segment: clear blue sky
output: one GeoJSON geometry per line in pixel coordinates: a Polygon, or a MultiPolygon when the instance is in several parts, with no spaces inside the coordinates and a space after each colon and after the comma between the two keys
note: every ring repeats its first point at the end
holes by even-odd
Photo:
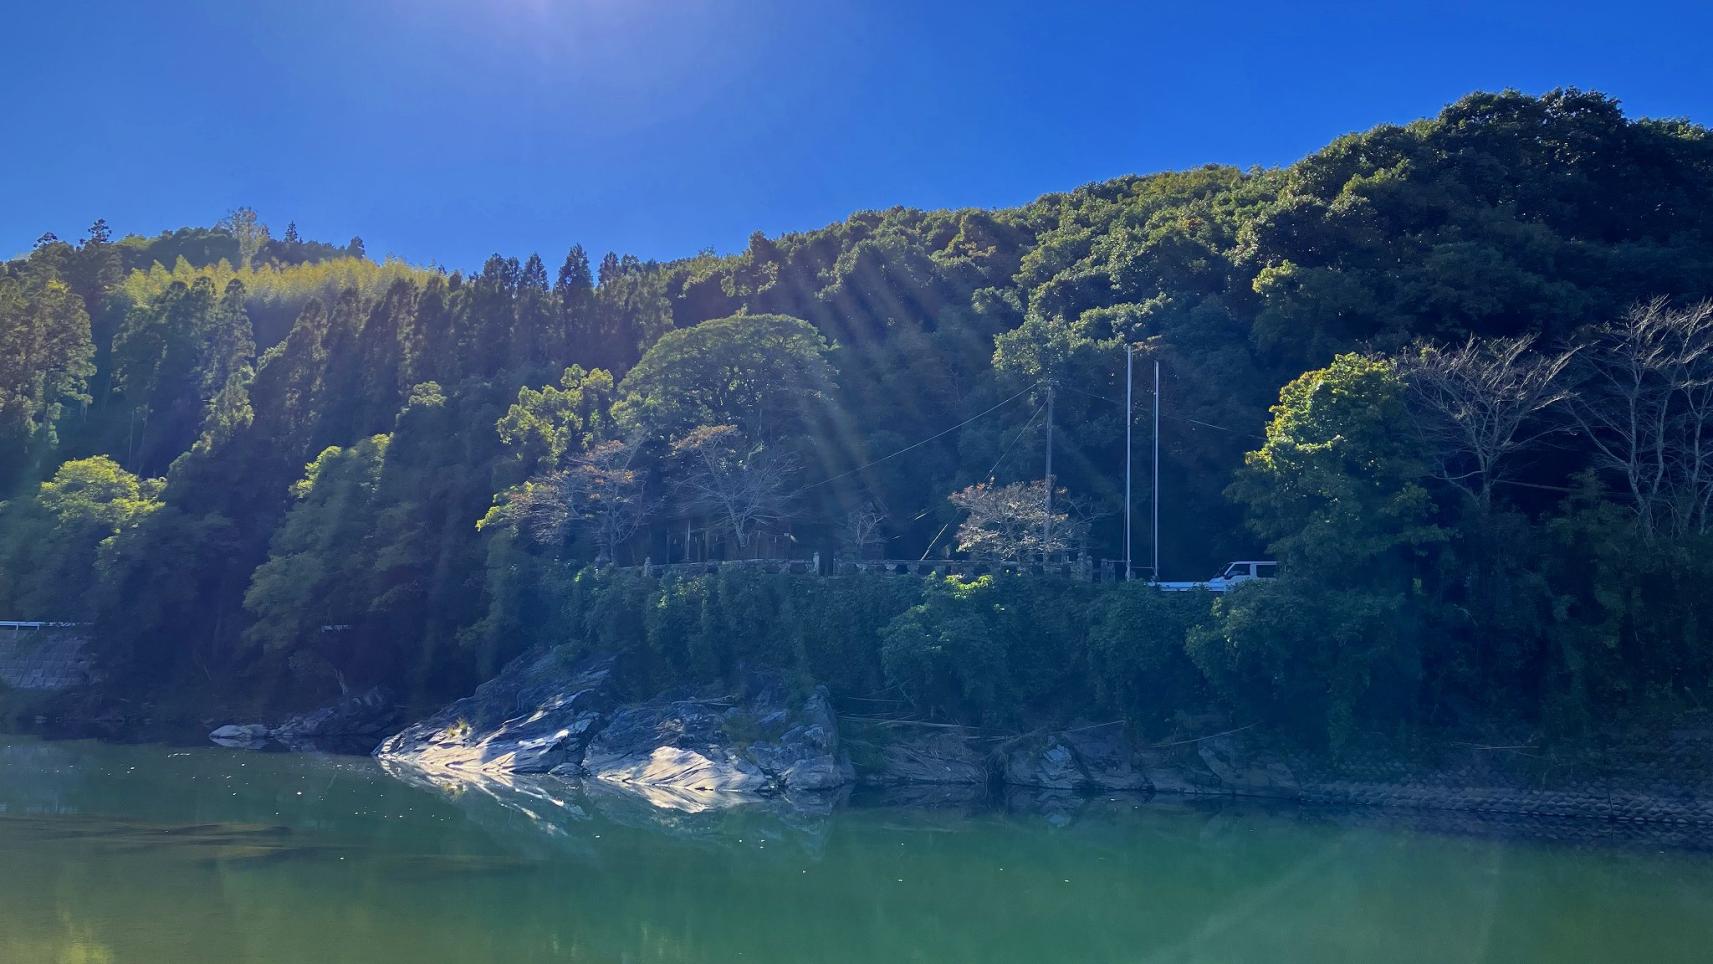
{"type": "Polygon", "coordinates": [[[251,204],[277,232],[294,219],[305,236],[341,242],[359,233],[371,251],[466,268],[493,251],[558,257],[571,242],[658,258],[741,247],[750,232],[813,228],[863,208],[1001,206],[1115,175],[1211,163],[1286,164],[1343,132],[1426,115],[1471,89],[1587,87],[1617,95],[1632,114],[1713,120],[1713,3],[1427,2],[1064,3],[828,0],[13,0],[0,27],[0,84],[7,93],[0,156],[0,256],[22,251],[45,229],[74,238],[98,215],[124,234],[213,221],[232,206],[251,204]]]}

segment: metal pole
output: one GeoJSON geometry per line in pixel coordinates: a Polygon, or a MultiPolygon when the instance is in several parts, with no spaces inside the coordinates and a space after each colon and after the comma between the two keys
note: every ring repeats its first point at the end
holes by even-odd
{"type": "Polygon", "coordinates": [[[1124,579],[1128,582],[1132,577],[1132,436],[1133,412],[1133,345],[1126,345],[1126,438],[1125,461],[1124,542],[1124,579]]]}
{"type": "Polygon", "coordinates": [[[1048,550],[1051,536],[1053,505],[1053,471],[1052,466],[1053,444],[1054,385],[1050,380],[1047,386],[1047,406],[1045,472],[1045,516],[1043,522],[1043,566],[1047,564],[1048,550]]]}
{"type": "Polygon", "coordinates": [[[1159,430],[1160,408],[1160,370],[1158,358],[1154,362],[1154,402],[1153,421],[1154,425],[1153,454],[1153,493],[1152,522],[1153,540],[1152,563],[1153,577],[1156,581],[1160,579],[1159,564],[1159,430]]]}

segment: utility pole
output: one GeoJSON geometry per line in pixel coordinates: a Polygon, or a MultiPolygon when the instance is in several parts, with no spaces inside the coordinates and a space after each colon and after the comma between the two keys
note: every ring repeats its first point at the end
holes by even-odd
{"type": "Polygon", "coordinates": [[[1132,435],[1133,413],[1133,345],[1126,344],[1126,424],[1124,520],[1124,579],[1128,582],[1132,577],[1132,435]]]}
{"type": "Polygon", "coordinates": [[[1152,530],[1153,536],[1152,559],[1153,580],[1160,580],[1159,561],[1159,443],[1160,397],[1160,366],[1157,357],[1154,362],[1154,400],[1153,421],[1154,425],[1153,452],[1153,481],[1152,530]]]}
{"type": "Polygon", "coordinates": [[[1047,563],[1048,549],[1051,537],[1054,487],[1052,462],[1053,456],[1053,441],[1054,383],[1049,380],[1047,386],[1045,473],[1045,516],[1043,522],[1043,566],[1047,563]]]}

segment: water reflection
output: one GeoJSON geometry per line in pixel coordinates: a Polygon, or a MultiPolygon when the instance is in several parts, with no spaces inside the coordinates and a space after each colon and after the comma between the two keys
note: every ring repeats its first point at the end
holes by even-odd
{"type": "Polygon", "coordinates": [[[660,798],[600,784],[585,787],[550,777],[451,779],[345,758],[0,742],[0,961],[110,960],[190,964],[259,961],[769,961],[1491,961],[1702,960],[1713,937],[1713,858],[1629,843],[1573,847],[1355,816],[1115,794],[1092,798],[1015,791],[990,799],[906,790],[799,799],[660,798]]]}

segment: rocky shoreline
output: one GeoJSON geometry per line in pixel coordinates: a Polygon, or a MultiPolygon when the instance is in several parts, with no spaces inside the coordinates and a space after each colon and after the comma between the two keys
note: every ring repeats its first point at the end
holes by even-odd
{"type": "Polygon", "coordinates": [[[1310,753],[1248,729],[1157,745],[1139,745],[1120,723],[1082,724],[1006,738],[955,726],[838,717],[826,689],[765,672],[749,673],[736,687],[660,693],[645,701],[625,701],[610,666],[555,650],[522,656],[471,695],[381,741],[373,753],[393,772],[415,771],[433,780],[500,779],[538,773],[631,792],[668,807],[716,807],[773,797],[804,803],[846,786],[885,788],[898,798],[957,803],[998,791],[1080,796],[1121,793],[1194,798],[1249,798],[1334,807],[1380,807],[1566,820],[1597,820],[1713,828],[1713,737],[1689,732],[1573,757],[1531,754],[1523,748],[1449,744],[1407,760],[1383,749],[1332,756],[1310,753]]]}

